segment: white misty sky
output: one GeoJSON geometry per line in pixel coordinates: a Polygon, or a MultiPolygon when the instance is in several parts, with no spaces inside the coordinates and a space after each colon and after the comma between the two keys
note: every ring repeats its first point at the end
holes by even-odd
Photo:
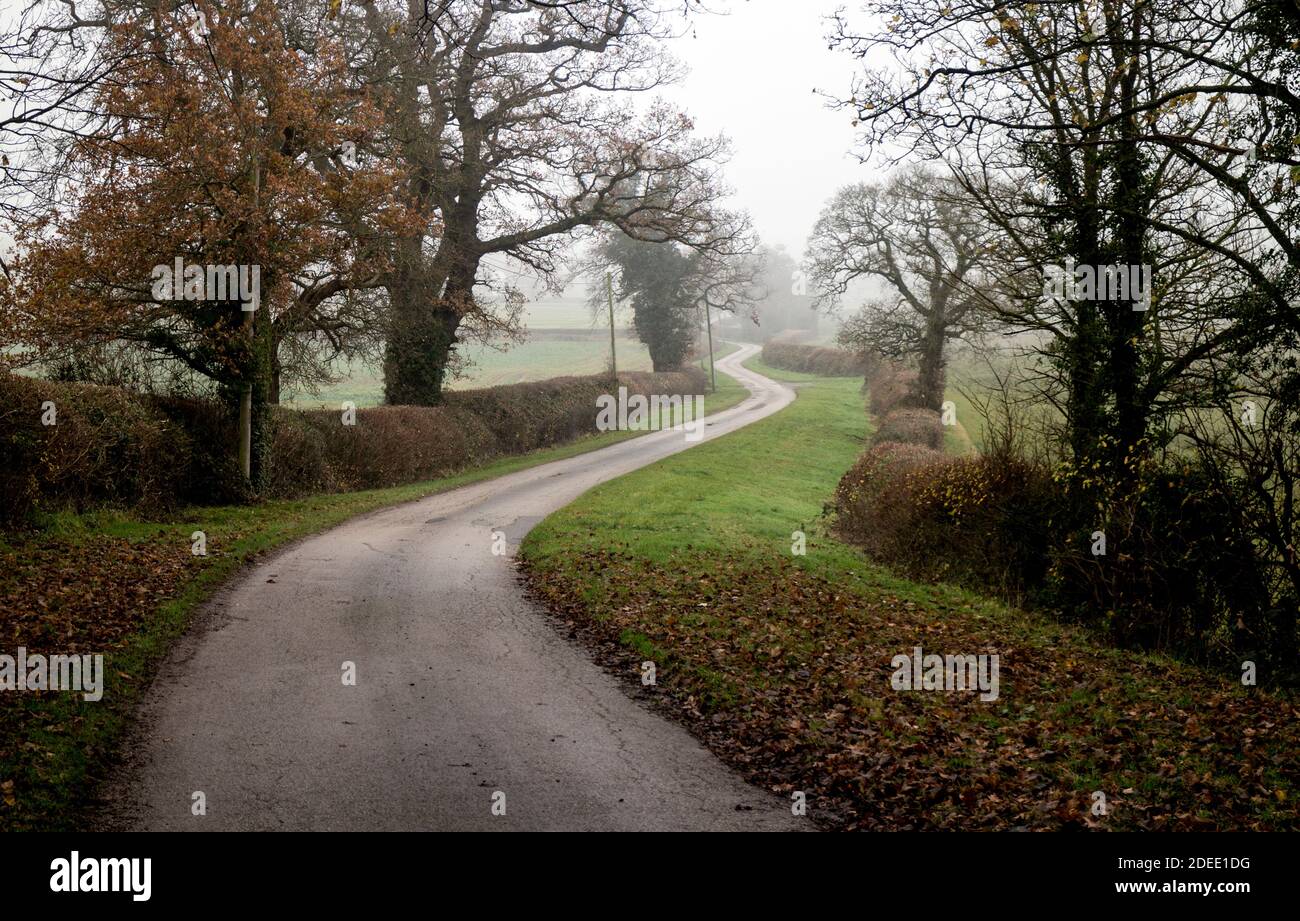
{"type": "Polygon", "coordinates": [[[823,203],[844,183],[876,179],[876,172],[851,156],[855,133],[849,113],[832,111],[813,89],[847,97],[859,63],[847,54],[827,49],[825,18],[844,0],[732,0],[727,15],[698,16],[694,29],[672,43],[673,52],[692,71],[680,85],[667,88],[663,95],[694,117],[697,131],[706,135],[724,133],[732,139],[735,154],[725,173],[739,205],[748,209],[764,242],[782,245],[798,259],[823,203]]]}

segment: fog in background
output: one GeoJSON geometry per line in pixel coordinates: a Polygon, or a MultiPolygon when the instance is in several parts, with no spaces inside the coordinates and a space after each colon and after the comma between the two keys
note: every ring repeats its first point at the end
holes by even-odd
{"type": "MultiPolygon", "coordinates": [[[[843,4],[824,0],[732,0],[724,14],[702,15],[671,44],[671,50],[690,71],[681,84],[664,88],[662,95],[693,117],[698,134],[724,134],[732,140],[733,156],[725,175],[734,192],[731,205],[748,210],[762,243],[780,249],[797,263],[802,257],[805,241],[827,199],[843,184],[878,179],[879,169],[861,163],[851,152],[856,134],[849,113],[831,110],[818,92],[847,97],[860,64],[846,54],[828,49],[826,17],[843,4]]],[[[586,300],[587,284],[579,279],[568,286],[561,297],[535,290],[529,313],[530,327],[545,326],[546,308],[586,300]]],[[[780,285],[771,304],[759,306],[763,319],[760,339],[779,331],[783,317],[793,317],[789,285],[780,285]]],[[[865,287],[846,298],[846,306],[856,307],[869,290],[865,287]]],[[[823,337],[836,325],[823,318],[818,325],[823,337]]],[[[504,270],[517,267],[497,257],[491,264],[504,270]]],[[[727,329],[736,334],[742,325],[728,322],[727,329]]]]}

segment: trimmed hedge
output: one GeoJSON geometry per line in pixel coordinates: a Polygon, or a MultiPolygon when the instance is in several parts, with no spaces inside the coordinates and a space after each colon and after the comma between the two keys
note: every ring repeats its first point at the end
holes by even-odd
{"type": "Polygon", "coordinates": [[[1052,522],[1060,516],[1059,496],[1045,471],[1029,463],[1005,457],[952,458],[924,445],[886,441],[875,444],[842,479],[835,497],[840,535],[908,578],[922,582],[948,581],[1022,601],[1021,592],[1042,585],[1057,537],[1052,522]]]}
{"type": "Polygon", "coordinates": [[[891,361],[883,361],[870,369],[866,378],[869,412],[882,417],[896,409],[917,406],[917,373],[914,369],[908,368],[891,361]]]}
{"type": "Polygon", "coordinates": [[[896,409],[913,408],[919,405],[916,370],[875,353],[864,353],[835,348],[805,345],[774,339],[763,346],[761,357],[763,362],[773,367],[795,372],[834,377],[863,376],[869,400],[869,412],[882,417],[896,409]]]}
{"type": "Polygon", "coordinates": [[[926,471],[945,460],[940,452],[922,445],[885,441],[871,446],[840,481],[835,496],[838,532],[847,540],[861,546],[874,557],[884,562],[895,564],[910,557],[912,533],[910,527],[914,515],[913,495],[926,471]]]}
{"type": "Polygon", "coordinates": [[[193,443],[182,428],[144,398],[119,389],[60,383],[6,375],[0,380],[0,504],[0,520],[12,520],[56,499],[59,504],[81,508],[102,504],[155,506],[159,498],[183,492],[193,443]]]}
{"type": "Polygon", "coordinates": [[[865,357],[849,351],[826,347],[803,345],[772,340],[762,347],[761,360],[769,366],[789,371],[833,377],[847,377],[864,375],[868,369],[865,357]]]}
{"type": "Polygon", "coordinates": [[[944,445],[944,433],[940,414],[932,410],[913,407],[894,408],[884,415],[873,437],[873,443],[895,442],[920,445],[940,452],[944,445]]]}
{"type": "MultiPolygon", "coordinates": [[[[15,523],[37,511],[115,505],[155,512],[189,504],[237,502],[249,499],[230,447],[235,441],[235,421],[222,405],[208,401],[150,397],[118,388],[59,383],[12,375],[0,375],[0,403],[4,427],[0,434],[0,523],[15,523]],[[55,425],[42,424],[43,406],[53,404],[55,425]]],[[[442,406],[432,407],[391,406],[357,410],[355,425],[343,425],[342,411],[273,408],[271,465],[266,498],[289,498],[316,493],[386,487],[440,477],[501,457],[558,445],[595,432],[596,398],[612,390],[607,376],[574,377],[448,393],[442,406]]],[[[692,394],[704,392],[706,381],[700,370],[659,374],[635,373],[619,376],[631,394],[692,394]]]]}

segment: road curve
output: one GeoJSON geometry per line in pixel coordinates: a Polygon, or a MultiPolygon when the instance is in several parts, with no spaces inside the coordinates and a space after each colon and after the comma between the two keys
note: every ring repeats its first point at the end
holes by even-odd
{"type": "MultiPolygon", "coordinates": [[[[202,610],[194,627],[167,659],[142,704],[126,762],[112,781],[100,826],[120,830],[776,830],[808,827],[790,813],[789,803],[746,784],[680,727],[640,706],[522,595],[510,558],[492,553],[492,531],[504,531],[511,554],[531,526],[595,485],[690,447],[681,432],[665,431],[370,514],[294,545],[245,572],[202,610]],[[356,686],[342,683],[343,662],[356,663],[356,686]],[[192,814],[197,792],[202,792],[207,814],[192,814]]],[[[740,367],[757,349],[748,345],[718,364],[752,391],[744,403],[708,418],[704,439],[718,437],[781,409],[795,397],[790,388],[740,367]]]]}

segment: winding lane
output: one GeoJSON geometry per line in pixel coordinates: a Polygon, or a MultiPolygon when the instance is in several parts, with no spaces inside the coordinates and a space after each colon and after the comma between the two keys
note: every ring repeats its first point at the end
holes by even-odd
{"type": "MultiPolygon", "coordinates": [[[[200,612],[195,625],[168,657],[145,698],[103,822],[107,828],[151,830],[777,830],[808,827],[783,800],[746,784],[679,726],[641,706],[523,596],[510,557],[492,554],[492,531],[504,531],[511,554],[532,525],[600,483],[691,447],[680,431],[664,431],[363,516],[289,547],[242,573],[200,612]],[[356,663],[356,686],[342,683],[343,662],[356,663]],[[207,815],[192,815],[193,793],[203,792],[207,815]],[[505,815],[493,814],[494,794],[504,794],[505,815]]],[[[705,441],[777,412],[795,398],[791,388],[740,367],[758,348],[748,345],[718,363],[752,392],[744,403],[706,419],[705,441]]]]}

